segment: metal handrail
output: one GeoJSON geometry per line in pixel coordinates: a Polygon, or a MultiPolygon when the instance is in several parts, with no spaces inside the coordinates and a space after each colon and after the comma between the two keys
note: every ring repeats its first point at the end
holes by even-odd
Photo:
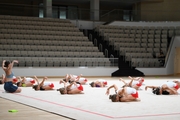
{"type": "Polygon", "coordinates": [[[168,60],[170,55],[170,51],[172,50],[172,46],[174,41],[175,36],[174,35],[171,39],[171,40],[167,54],[166,54],[164,67],[166,67],[167,63],[168,60]]]}

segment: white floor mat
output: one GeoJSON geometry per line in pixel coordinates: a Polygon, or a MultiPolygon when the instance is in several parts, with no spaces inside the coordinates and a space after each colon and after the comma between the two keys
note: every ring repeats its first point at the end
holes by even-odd
{"type": "MultiPolygon", "coordinates": [[[[0,85],[0,96],[5,98],[25,104],[31,106],[54,113],[65,116],[75,119],[80,120],[112,120],[121,119],[155,120],[160,119],[167,120],[171,119],[175,120],[179,120],[180,116],[180,106],[179,102],[180,98],[180,95],[166,95],[168,96],[162,95],[158,96],[153,94],[150,89],[146,91],[144,89],[145,85],[159,85],[164,82],[168,80],[174,80],[172,79],[163,79],[157,78],[153,79],[149,78],[150,79],[145,79],[144,86],[141,86],[142,90],[139,90],[139,96],[141,100],[140,102],[119,102],[113,103],[105,93],[107,88],[92,88],[88,85],[83,85],[85,94],[75,95],[61,95],[57,90],[51,91],[35,91],[30,87],[23,87],[21,93],[12,94],[10,93],[6,93],[3,88],[3,85],[0,85]]],[[[120,87],[124,84],[116,78],[105,78],[108,82],[108,86],[115,84],[120,87]]],[[[54,81],[55,89],[62,86],[56,81],[54,81]]],[[[90,82],[96,79],[94,78],[88,80],[90,82]]],[[[114,93],[114,89],[109,92],[114,93]]]]}

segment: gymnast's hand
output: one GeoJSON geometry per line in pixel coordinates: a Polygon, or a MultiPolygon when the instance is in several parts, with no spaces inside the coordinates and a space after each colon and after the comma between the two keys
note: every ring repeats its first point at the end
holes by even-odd
{"type": "Polygon", "coordinates": [[[109,90],[107,88],[106,95],[109,95],[109,90]]]}

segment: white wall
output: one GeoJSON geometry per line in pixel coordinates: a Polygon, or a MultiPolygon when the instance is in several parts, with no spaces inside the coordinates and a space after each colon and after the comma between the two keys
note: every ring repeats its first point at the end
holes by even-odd
{"type": "MultiPolygon", "coordinates": [[[[168,60],[169,62],[169,64],[167,64],[167,74],[174,74],[174,65],[175,53],[175,49],[176,47],[180,47],[180,36],[176,36],[174,40],[173,45],[171,49],[170,55],[168,60]]],[[[179,65],[179,67],[180,67],[180,66],[179,65]]]]}
{"type": "MultiPolygon", "coordinates": [[[[67,74],[74,74],[76,75],[83,74],[83,76],[111,76],[111,72],[112,73],[117,70],[119,69],[116,67],[108,67],[110,68],[102,67],[90,67],[92,68],[84,67],[74,67],[76,68],[70,67],[65,67],[49,68],[45,68],[47,67],[43,68],[44,67],[39,68],[27,67],[29,68],[21,68],[15,67],[14,66],[13,71],[16,76],[35,76],[33,75],[40,76],[47,76],[51,77],[64,76],[67,74]]],[[[1,68],[0,71],[0,75],[4,74],[4,72],[1,68]]]]}

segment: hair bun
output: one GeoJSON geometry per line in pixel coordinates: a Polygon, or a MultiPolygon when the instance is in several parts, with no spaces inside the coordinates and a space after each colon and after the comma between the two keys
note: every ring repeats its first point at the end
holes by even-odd
{"type": "Polygon", "coordinates": [[[154,94],[159,95],[160,93],[160,88],[153,88],[152,91],[154,94]]]}

